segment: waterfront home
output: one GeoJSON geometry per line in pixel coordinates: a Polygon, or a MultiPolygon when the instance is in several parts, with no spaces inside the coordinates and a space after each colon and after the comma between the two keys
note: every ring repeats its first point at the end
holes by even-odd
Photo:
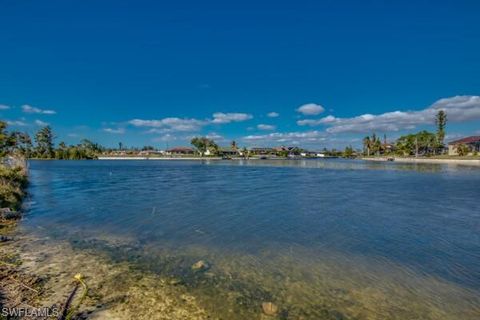
{"type": "Polygon", "coordinates": [[[164,152],[168,155],[193,155],[195,154],[195,150],[189,147],[176,147],[168,149],[164,152]]]}
{"type": "Polygon", "coordinates": [[[297,147],[289,146],[281,146],[273,148],[275,150],[273,151],[280,152],[286,152],[284,151],[290,152],[296,148],[297,147]]]}
{"type": "Polygon", "coordinates": [[[381,154],[389,154],[395,151],[395,145],[393,144],[388,143],[384,143],[382,147],[381,154]]]}
{"type": "Polygon", "coordinates": [[[480,136],[471,136],[456,140],[448,143],[448,154],[451,155],[458,155],[458,147],[462,145],[466,146],[468,149],[468,154],[472,154],[476,152],[480,152],[480,136]]]}
{"type": "Polygon", "coordinates": [[[111,151],[106,150],[108,151],[103,151],[102,154],[104,156],[127,156],[127,151],[123,150],[109,150],[111,151]]]}
{"type": "Polygon", "coordinates": [[[238,156],[239,154],[238,150],[234,148],[230,147],[220,147],[218,151],[218,154],[221,156],[238,156]]]}
{"type": "Polygon", "coordinates": [[[274,148],[260,147],[252,147],[250,150],[251,153],[255,155],[263,155],[274,154],[276,153],[274,148]]]}
{"type": "Polygon", "coordinates": [[[300,152],[300,156],[302,157],[306,157],[310,158],[317,157],[318,152],[312,151],[302,150],[304,151],[300,152]]]}
{"type": "Polygon", "coordinates": [[[160,155],[164,155],[165,153],[165,151],[161,150],[143,150],[138,153],[139,156],[143,156],[160,155]]]}

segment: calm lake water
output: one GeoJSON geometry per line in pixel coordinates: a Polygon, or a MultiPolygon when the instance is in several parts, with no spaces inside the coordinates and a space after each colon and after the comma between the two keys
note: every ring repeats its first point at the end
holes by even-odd
{"type": "Polygon", "coordinates": [[[278,317],[292,319],[480,319],[480,168],[440,165],[381,163],[339,160],[277,161],[30,161],[30,205],[23,226],[29,232],[47,235],[56,241],[69,241],[77,250],[90,250],[109,255],[113,262],[128,261],[142,270],[168,276],[184,277],[183,283],[202,300],[213,315],[225,316],[235,308],[237,317],[248,319],[262,301],[273,301],[281,307],[278,317]],[[200,281],[198,276],[192,276],[190,265],[199,259],[207,261],[209,281],[200,281]]]}

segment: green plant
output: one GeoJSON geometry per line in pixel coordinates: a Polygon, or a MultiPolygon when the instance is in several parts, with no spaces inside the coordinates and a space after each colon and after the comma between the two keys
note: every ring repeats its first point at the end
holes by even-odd
{"type": "Polygon", "coordinates": [[[435,120],[435,121],[437,128],[437,134],[436,132],[437,142],[439,147],[443,147],[444,143],[445,133],[445,129],[447,121],[447,115],[445,111],[441,110],[437,113],[435,120]]]}
{"type": "Polygon", "coordinates": [[[28,182],[26,173],[24,168],[19,167],[11,168],[1,165],[0,168],[0,207],[5,208],[9,208],[17,211],[20,207],[22,199],[24,195],[24,189],[28,182]]]}
{"type": "Polygon", "coordinates": [[[457,152],[459,156],[466,156],[468,154],[469,150],[468,146],[464,144],[461,144],[457,146],[457,152]]]}
{"type": "Polygon", "coordinates": [[[206,151],[210,149],[211,150],[213,150],[214,154],[218,153],[218,146],[213,140],[209,139],[206,137],[195,137],[191,139],[191,143],[197,150],[202,157],[206,151]]]}

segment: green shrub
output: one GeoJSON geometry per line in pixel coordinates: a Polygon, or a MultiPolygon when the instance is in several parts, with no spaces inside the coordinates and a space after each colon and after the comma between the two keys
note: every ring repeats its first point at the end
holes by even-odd
{"type": "Polygon", "coordinates": [[[22,199],[24,195],[24,190],[27,185],[28,180],[24,168],[20,167],[10,168],[0,164],[0,208],[9,208],[14,210],[18,210],[20,208],[22,199]]]}
{"type": "Polygon", "coordinates": [[[464,156],[468,155],[469,151],[469,150],[468,146],[464,144],[461,144],[457,146],[457,152],[459,156],[464,156]]]}

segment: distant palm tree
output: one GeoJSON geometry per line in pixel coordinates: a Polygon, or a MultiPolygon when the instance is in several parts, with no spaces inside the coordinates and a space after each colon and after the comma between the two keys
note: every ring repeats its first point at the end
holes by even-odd
{"type": "Polygon", "coordinates": [[[439,147],[443,147],[444,143],[445,133],[445,129],[447,121],[447,115],[445,111],[444,110],[440,110],[437,114],[435,119],[435,123],[437,126],[437,131],[436,135],[437,137],[437,141],[439,145],[439,147]]]}
{"type": "Polygon", "coordinates": [[[244,158],[248,158],[249,156],[249,155],[248,151],[246,147],[245,146],[242,150],[242,153],[244,158]]]}
{"type": "Polygon", "coordinates": [[[379,154],[380,151],[382,146],[380,139],[377,137],[373,142],[373,151],[377,154],[379,154]]]}
{"type": "Polygon", "coordinates": [[[368,154],[366,155],[369,156],[370,156],[370,153],[371,141],[369,136],[366,136],[363,140],[364,153],[368,154]]]}
{"type": "Polygon", "coordinates": [[[211,144],[210,146],[213,151],[214,155],[219,155],[220,151],[220,150],[219,146],[215,143],[211,144]]]}

